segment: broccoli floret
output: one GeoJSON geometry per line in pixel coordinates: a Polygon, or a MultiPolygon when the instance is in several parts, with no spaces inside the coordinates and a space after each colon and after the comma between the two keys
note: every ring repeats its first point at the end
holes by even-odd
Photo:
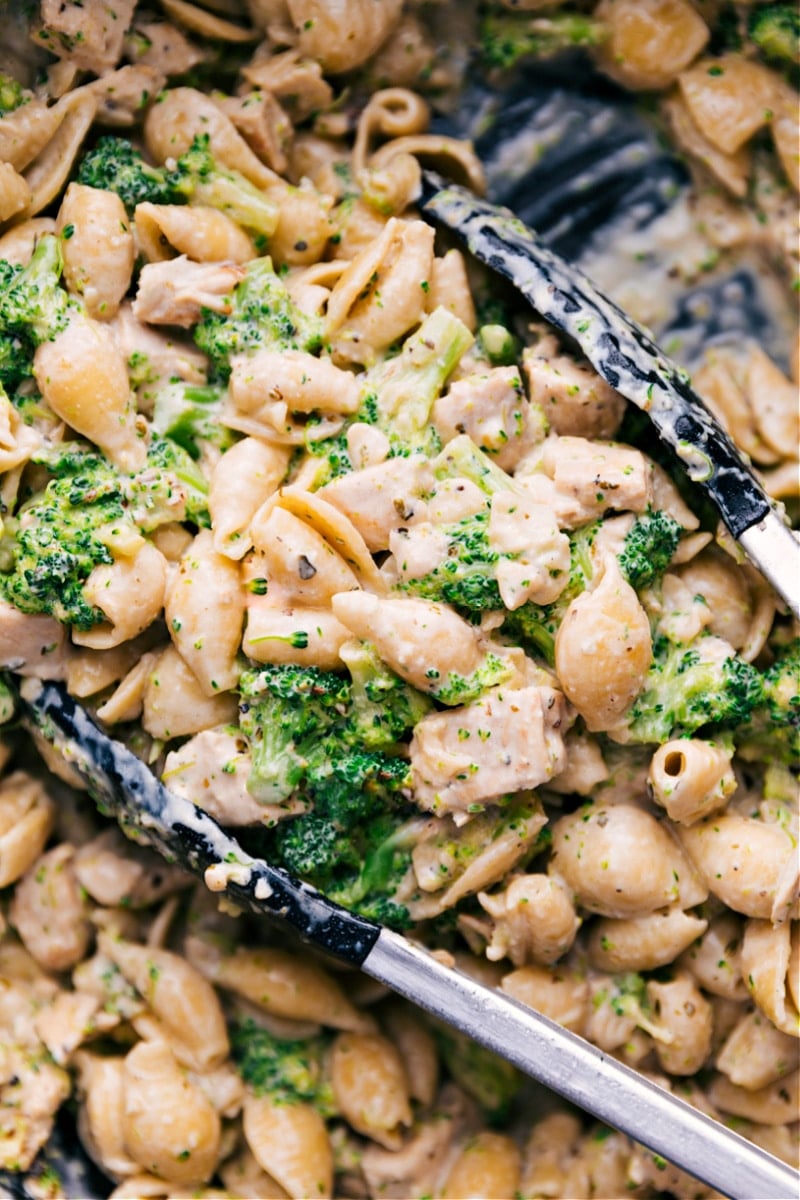
{"type": "Polygon", "coordinates": [[[0,328],[0,385],[5,393],[12,392],[27,378],[32,378],[32,356],[20,337],[0,328]]]}
{"type": "Polygon", "coordinates": [[[462,434],[451,440],[432,463],[435,479],[440,480],[466,478],[476,485],[489,497],[498,492],[506,491],[526,496],[525,489],[495,463],[492,458],[477,446],[468,435],[462,434]]]}
{"type": "Polygon", "coordinates": [[[221,422],[221,412],[225,393],[223,388],[211,385],[200,385],[177,382],[162,387],[155,395],[152,421],[153,427],[157,432],[169,438],[196,460],[200,458],[204,443],[223,451],[233,445],[235,436],[231,430],[221,422]]]}
{"type": "MultiPolygon", "coordinates": [[[[0,385],[12,392],[24,378],[31,375],[31,353],[20,337],[4,326],[4,322],[0,321],[0,385]]],[[[0,259],[0,293],[5,292],[22,270],[22,266],[0,259]]]]}
{"type": "Polygon", "coordinates": [[[0,291],[4,291],[22,271],[23,267],[19,264],[11,263],[5,260],[0,259],[0,291]]]}
{"type": "Polygon", "coordinates": [[[503,1122],[510,1114],[512,1106],[524,1082],[524,1076],[515,1066],[456,1030],[437,1023],[435,1030],[436,1041],[444,1063],[453,1078],[478,1104],[492,1121],[503,1122]]]}
{"type": "Polygon", "coordinates": [[[279,804],[288,799],[306,779],[311,755],[318,751],[321,738],[332,731],[349,699],[349,688],[345,679],[331,672],[289,664],[285,665],[269,665],[243,673],[240,682],[241,699],[240,727],[251,743],[252,766],[248,784],[250,793],[262,803],[279,804]]]}
{"type": "MultiPolygon", "coordinates": [[[[307,439],[305,448],[310,456],[318,459],[311,489],[316,490],[334,479],[351,472],[353,468],[347,442],[347,427],[332,437],[316,440],[310,435],[307,439]]],[[[313,436],[314,417],[309,420],[309,434],[313,436]]]]}
{"type": "Polygon", "coordinates": [[[77,182],[83,185],[116,193],[120,198],[128,211],[132,212],[139,203],[169,204],[174,201],[173,190],[163,169],[149,165],[128,139],[112,136],[104,136],[99,139],[93,148],[83,158],[78,167],[77,182]]]}
{"type": "Polygon", "coordinates": [[[3,595],[24,612],[49,614],[81,631],[88,630],[104,619],[101,611],[88,602],[83,592],[83,586],[94,567],[114,562],[110,549],[98,536],[100,528],[126,520],[121,491],[113,479],[110,466],[100,455],[85,454],[72,471],[50,481],[44,491],[23,505],[18,517],[13,570],[0,580],[3,595]]]}
{"type": "Polygon", "coordinates": [[[527,58],[548,59],[571,49],[598,45],[606,38],[608,31],[604,23],[582,13],[559,12],[544,16],[532,16],[489,11],[482,20],[479,37],[480,54],[485,65],[491,69],[508,69],[527,58]]]}
{"type": "Polygon", "coordinates": [[[354,642],[343,646],[341,655],[351,676],[351,701],[348,726],[348,739],[353,746],[364,746],[368,750],[388,748],[402,739],[433,708],[430,699],[394,674],[380,659],[372,646],[363,642],[354,642]]]}
{"type": "Polygon", "coordinates": [[[316,796],[314,811],[282,822],[277,826],[271,851],[272,860],[311,883],[332,900],[362,915],[397,929],[407,929],[412,924],[407,908],[393,898],[410,867],[414,828],[410,812],[400,809],[390,813],[376,812],[367,820],[357,815],[362,806],[357,804],[348,824],[341,823],[347,815],[340,806],[338,820],[331,817],[326,807],[325,794],[316,796]]]}
{"type": "Polygon", "coordinates": [[[331,1084],[323,1072],[323,1062],[332,1038],[324,1035],[298,1040],[281,1040],[250,1018],[240,1021],[231,1023],[229,1030],[232,1056],[243,1079],[258,1096],[266,1095],[275,1103],[305,1102],[314,1105],[326,1118],[335,1115],[336,1105],[331,1084]]]}
{"type": "Polygon", "coordinates": [[[398,585],[400,590],[422,598],[449,603],[469,615],[504,608],[496,578],[496,566],[502,555],[490,547],[488,534],[489,512],[485,510],[454,522],[436,527],[447,540],[446,554],[439,564],[424,576],[403,581],[398,585]]]}
{"type": "Polygon", "coordinates": [[[800,64],[800,11],[795,5],[781,4],[760,5],[749,14],[748,27],[749,36],[767,58],[785,63],[800,64]]]}
{"type": "Polygon", "coordinates": [[[41,492],[26,501],[9,525],[14,534],[13,561],[0,580],[0,592],[25,613],[48,613],[84,632],[105,619],[102,612],[87,601],[83,587],[94,567],[114,562],[111,548],[116,534],[125,529],[148,531],[184,515],[176,509],[175,496],[178,491],[187,498],[184,507],[187,517],[200,523],[205,510],[205,483],[184,451],[162,439],[152,443],[144,469],[136,474],[122,475],[102,454],[79,442],[65,443],[36,452],[31,461],[46,468],[53,477],[41,492]]]}
{"type": "Polygon", "coordinates": [[[379,363],[364,374],[360,409],[335,436],[323,439],[314,439],[311,422],[306,443],[307,452],[320,461],[312,486],[318,488],[353,469],[347,445],[347,427],[355,422],[377,425],[389,438],[391,454],[404,456],[414,453],[437,454],[441,444],[430,420],[432,407],[448,377],[472,341],[472,336],[460,320],[441,307],[426,318],[416,332],[406,339],[398,354],[379,363]]]}
{"type": "Polygon", "coordinates": [[[678,522],[665,511],[649,509],[637,518],[626,536],[618,560],[622,574],[636,590],[649,586],[663,574],[670,562],[680,539],[682,529],[678,522]]]}
{"type": "Polygon", "coordinates": [[[492,366],[514,365],[518,362],[520,351],[520,343],[511,331],[502,324],[483,324],[478,331],[478,346],[492,366]]]}
{"type": "Polygon", "coordinates": [[[262,802],[280,803],[296,794],[309,802],[309,811],[280,822],[271,835],[267,855],[341,904],[399,928],[408,926],[408,911],[391,899],[410,863],[410,849],[405,823],[410,814],[410,767],[407,758],[383,752],[412,727],[425,701],[395,678],[367,653],[353,660],[353,684],[337,673],[289,665],[272,665],[245,672],[239,684],[242,696],[240,727],[251,743],[252,767],[247,788],[262,802]],[[366,744],[365,729],[373,742],[366,744]]]}
{"type": "Polygon", "coordinates": [[[631,707],[627,721],[628,737],[634,742],[663,743],[675,736],[686,736],[707,725],[739,726],[748,721],[754,709],[763,700],[763,685],[758,671],[734,653],[724,653],[724,644],[718,639],[700,635],[689,645],[675,645],[663,636],[654,643],[653,660],[642,690],[631,707]]]}
{"type": "Polygon", "coordinates": [[[222,166],[217,163],[210,148],[210,138],[207,133],[195,137],[189,150],[179,157],[172,168],[166,171],[167,186],[171,189],[173,202],[183,199],[220,210],[244,227],[267,239],[275,232],[279,217],[279,206],[239,172],[222,166]]]}
{"type": "Polygon", "coordinates": [[[4,679],[0,676],[0,725],[3,725],[12,720],[16,713],[16,700],[10,688],[4,679]]]}
{"type": "Polygon", "coordinates": [[[230,360],[232,356],[264,348],[277,350],[296,349],[314,352],[321,348],[322,328],[319,318],[305,314],[294,304],[285,286],[273,269],[269,257],[250,261],[245,276],[232,291],[230,313],[224,314],[205,310],[194,330],[195,343],[209,356],[215,377],[224,382],[230,374],[230,360]]]}
{"type": "Polygon", "coordinates": [[[16,110],[29,101],[31,93],[23,87],[20,82],[4,72],[0,72],[0,117],[16,110]]]}
{"type": "Polygon", "coordinates": [[[430,421],[431,410],[445,382],[463,354],[473,342],[472,334],[455,315],[440,307],[426,317],[419,329],[405,340],[399,354],[384,361],[368,371],[365,378],[362,404],[356,420],[375,425],[387,435],[393,453],[404,455],[420,452],[430,456],[438,451],[439,443],[430,421]]]}
{"type": "Polygon", "coordinates": [[[18,338],[21,345],[32,359],[34,347],[53,338],[65,329],[69,321],[70,309],[74,304],[60,282],[63,263],[58,238],[52,234],[43,234],[39,240],[28,265],[21,270],[11,273],[7,269],[4,273],[6,282],[0,291],[0,331],[5,337],[18,338]]]}
{"type": "Polygon", "coordinates": [[[393,689],[389,671],[384,674],[362,662],[357,665],[358,683],[354,688],[345,677],[334,672],[290,664],[268,665],[243,673],[240,682],[241,703],[240,727],[251,743],[252,767],[248,788],[263,803],[281,803],[302,788],[341,828],[368,814],[379,800],[382,807],[392,803],[391,798],[409,787],[407,760],[381,752],[411,728],[417,711],[424,711],[422,702],[398,679],[393,689]],[[370,733],[374,744],[366,746],[366,732],[370,733]],[[367,693],[374,682],[371,700],[367,693]],[[385,703],[381,706],[381,686],[385,703]]]}
{"type": "Polygon", "coordinates": [[[275,232],[279,214],[278,206],[241,174],[218,164],[211,151],[209,134],[195,136],[189,150],[163,167],[151,166],[127,139],[110,136],[100,138],[93,149],[85,155],[78,168],[77,181],[85,185],[115,192],[130,213],[140,203],[168,204],[195,203],[220,210],[245,227],[266,238],[275,232]]]}
{"type": "Polygon", "coordinates": [[[210,519],[207,506],[208,484],[204,475],[184,448],[167,437],[153,438],[148,451],[146,465],[142,471],[127,478],[124,485],[125,495],[131,507],[131,515],[141,530],[150,531],[163,524],[178,520],[184,520],[201,527],[210,527],[210,519]],[[180,511],[176,503],[179,497],[182,502],[180,511]]]}
{"type": "Polygon", "coordinates": [[[755,707],[748,723],[737,734],[738,750],[743,758],[794,767],[800,765],[800,638],[795,638],[784,648],[775,661],[762,675],[763,700],[755,707]]]}
{"type": "Polygon", "coordinates": [[[488,690],[507,682],[513,677],[515,670],[509,658],[487,653],[478,668],[467,677],[455,672],[450,672],[443,680],[433,668],[426,675],[431,681],[431,692],[439,702],[450,707],[467,704],[476,699],[488,690]]]}

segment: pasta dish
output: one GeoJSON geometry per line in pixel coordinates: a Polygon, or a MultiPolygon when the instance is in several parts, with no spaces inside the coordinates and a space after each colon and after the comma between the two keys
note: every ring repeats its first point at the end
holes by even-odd
{"type": "MultiPolygon", "coordinates": [[[[560,1023],[793,1165],[797,1162],[800,1010],[797,769],[800,762],[800,636],[782,603],[614,391],[579,354],[418,215],[422,164],[482,191],[485,174],[472,145],[430,126],[474,69],[498,82],[559,55],[642,97],[691,170],[690,222],[717,264],[745,249],[779,281],[786,312],[797,284],[798,15],[794,5],[649,0],[461,5],[372,0],[44,0],[10,7],[0,97],[0,666],[24,679],[57,679],[167,784],[239,834],[244,845],[346,907],[418,939],[447,961],[560,1023]]],[[[75,1112],[80,1142],[116,1197],[548,1198],[717,1195],[626,1136],[583,1119],[468,1039],[236,909],[104,818],[48,744],[18,731],[12,689],[0,684],[0,761],[0,1162],[40,1198],[64,1195],[64,1184],[40,1156],[60,1110],[75,1112]]],[[[789,520],[799,515],[797,363],[776,362],[755,339],[709,344],[692,380],[789,520]]]]}

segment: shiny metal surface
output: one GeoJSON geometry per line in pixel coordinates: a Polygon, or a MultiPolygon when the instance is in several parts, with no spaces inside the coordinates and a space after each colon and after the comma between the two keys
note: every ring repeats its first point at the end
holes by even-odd
{"type": "Polygon", "coordinates": [[[800,1176],[788,1166],[539,1013],[449,967],[403,937],[384,929],[361,968],[442,1020],[464,1032],[572,1102],[628,1135],[734,1200],[792,1200],[800,1193],[800,1176]]]}
{"type": "Polygon", "coordinates": [[[776,512],[771,511],[764,519],[740,534],[738,541],[745,552],[769,582],[783,597],[793,615],[800,621],[800,541],[795,533],[785,525],[776,512]]]}

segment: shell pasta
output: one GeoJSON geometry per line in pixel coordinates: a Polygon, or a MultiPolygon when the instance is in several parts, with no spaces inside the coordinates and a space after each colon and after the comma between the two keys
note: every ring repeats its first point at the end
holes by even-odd
{"type": "MultiPolygon", "coordinates": [[[[155,11],[131,0],[94,4],[42,0],[15,18],[0,89],[0,669],[64,685],[173,790],[236,831],[243,844],[363,916],[411,934],[448,963],[551,1018],[791,1163],[797,1161],[800,934],[798,815],[800,629],[727,533],[647,439],[622,397],[578,353],[423,220],[416,204],[427,165],[483,192],[486,175],[471,143],[439,132],[473,65],[503,86],[508,68],[579,46],[614,84],[640,93],[691,166],[692,188],[681,211],[709,258],[766,263],[778,291],[798,269],[786,219],[796,181],[796,28],[779,5],[708,5],[686,0],[456,4],[371,0],[163,0],[155,11]]],[[[567,1111],[507,1064],[355,972],[324,959],[219,898],[221,869],[198,881],[97,813],[73,768],[15,726],[13,692],[0,680],[0,1168],[24,1173],[36,1195],[62,1195],[40,1154],[65,1103],[111,1197],[408,1200],[708,1197],[717,1193],[620,1134],[567,1111]]],[[[753,339],[707,347],[694,382],[791,520],[799,511],[797,381],[753,339]]]]}

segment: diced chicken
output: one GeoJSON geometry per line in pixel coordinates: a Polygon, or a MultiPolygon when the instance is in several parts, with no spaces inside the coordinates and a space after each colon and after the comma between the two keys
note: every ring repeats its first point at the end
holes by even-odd
{"type": "Polygon", "coordinates": [[[332,596],[333,613],[355,636],[373,642],[379,655],[397,674],[421,690],[435,693],[452,675],[467,676],[478,670],[485,658],[478,632],[446,605],[414,598],[389,599],[362,591],[350,591],[332,596]]]}
{"type": "Polygon", "coordinates": [[[279,174],[286,174],[288,163],[287,151],[291,145],[293,130],[292,124],[286,112],[276,98],[268,90],[235,97],[222,97],[216,101],[261,160],[279,174]]]}
{"type": "Polygon", "coordinates": [[[43,1044],[23,1046],[7,1045],[5,1058],[8,1078],[0,1090],[0,1166],[14,1172],[26,1171],[50,1136],[55,1115],[70,1093],[71,1087],[69,1074],[61,1067],[49,1061],[43,1044]]]}
{"type": "Polygon", "coordinates": [[[154,394],[162,385],[175,380],[198,384],[206,382],[206,357],[194,345],[180,337],[173,338],[142,323],[135,317],[129,303],[125,302],[112,322],[108,322],[118,346],[128,364],[132,385],[147,395],[154,394]]]}
{"type": "Polygon", "coordinates": [[[437,481],[435,493],[428,501],[428,515],[431,522],[444,524],[458,521],[466,517],[477,513],[486,508],[487,504],[486,496],[476,484],[466,478],[456,477],[437,481]]]}
{"type": "Polygon", "coordinates": [[[568,537],[560,531],[554,512],[547,506],[509,492],[498,492],[492,498],[489,525],[489,546],[501,555],[513,555],[513,558],[500,558],[496,565],[497,584],[505,607],[513,611],[529,600],[539,604],[547,604],[556,599],[568,581],[570,565],[570,547],[568,537]]]}
{"type": "Polygon", "coordinates": [[[428,522],[423,522],[410,529],[402,529],[391,532],[389,546],[392,556],[391,565],[393,575],[402,582],[421,578],[435,571],[447,558],[450,539],[441,528],[428,522]]]}
{"type": "Polygon", "coordinates": [[[565,717],[565,705],[562,693],[546,687],[527,687],[520,689],[494,689],[469,706],[428,715],[416,727],[410,750],[416,800],[421,807],[437,813],[468,813],[472,805],[481,805],[522,789],[537,787],[562,770],[566,760],[561,730],[565,717]]]}
{"type": "Polygon", "coordinates": [[[36,1030],[55,1062],[62,1066],[67,1063],[75,1049],[94,1032],[116,1025],[119,1017],[100,1012],[101,1002],[97,996],[81,991],[59,992],[51,1004],[39,1010],[36,1017],[36,1030]]]}
{"type": "Polygon", "coordinates": [[[119,128],[131,127],[140,117],[148,102],[162,91],[166,84],[166,75],[143,63],[125,66],[103,77],[90,86],[98,104],[96,120],[101,124],[119,128]]]}
{"type": "Polygon", "coordinates": [[[523,350],[522,366],[531,402],[540,406],[550,429],[561,435],[577,435],[589,438],[611,438],[616,433],[625,410],[625,400],[601,378],[588,362],[580,362],[565,354],[558,353],[558,346],[555,338],[546,335],[540,342],[523,350]]]}
{"type": "Polygon", "coordinates": [[[146,907],[191,884],[193,878],[178,867],[168,865],[156,852],[130,842],[117,828],[109,828],[79,848],[74,861],[74,872],[79,883],[93,900],[104,907],[124,907],[129,910],[146,907]]]}
{"type": "Polygon", "coordinates": [[[355,421],[347,428],[346,439],[349,459],[355,470],[362,470],[386,461],[389,456],[390,444],[388,436],[376,427],[363,422],[355,421]]]}
{"type": "Polygon", "coordinates": [[[125,35],[130,25],[136,0],[95,0],[91,3],[66,3],[62,0],[42,0],[40,11],[40,27],[33,35],[34,40],[58,57],[67,57],[76,67],[99,75],[114,67],[120,59],[125,35]]]}
{"type": "Polygon", "coordinates": [[[0,599],[0,666],[13,670],[22,675],[48,679],[64,679],[66,672],[66,646],[64,626],[50,616],[23,613],[8,601],[0,599]]]}
{"type": "Polygon", "coordinates": [[[147,264],[141,271],[137,293],[131,309],[135,318],[145,323],[173,325],[188,328],[198,323],[203,308],[225,314],[231,312],[231,292],[244,275],[244,266],[231,263],[195,263],[182,256],[165,262],[147,264]]]}
{"type": "Polygon", "coordinates": [[[511,366],[494,368],[457,379],[435,403],[432,415],[434,426],[445,443],[460,434],[467,434],[505,470],[511,471],[525,454],[545,436],[546,422],[540,407],[526,398],[518,368],[511,366]]]}
{"type": "Polygon", "coordinates": [[[243,67],[242,75],[254,88],[266,90],[279,99],[287,109],[295,123],[301,122],[312,113],[329,107],[333,98],[332,86],[323,78],[321,65],[312,58],[301,56],[298,50],[291,49],[277,54],[263,55],[257,51],[252,61],[243,67]]]}
{"type": "Polygon", "coordinates": [[[598,518],[609,511],[642,513],[652,503],[653,491],[651,465],[642,453],[626,445],[596,442],[582,437],[565,436],[548,439],[544,446],[540,463],[542,471],[555,485],[554,505],[560,525],[574,527],[598,518]]]}
{"type": "Polygon", "coordinates": [[[388,549],[392,532],[424,520],[427,514],[427,506],[423,497],[433,490],[434,482],[432,469],[428,460],[421,457],[404,458],[396,457],[378,465],[343,475],[321,489],[319,494],[350,518],[372,552],[388,549]]]}
{"type": "Polygon", "coordinates": [[[146,65],[167,76],[184,74],[204,60],[205,55],[199,48],[193,45],[177,27],[166,21],[138,21],[127,38],[125,44],[126,54],[132,61],[146,65]]]}
{"type": "Polygon", "coordinates": [[[203,731],[191,738],[177,750],[168,753],[162,778],[170,791],[192,801],[224,825],[242,826],[270,823],[291,814],[286,806],[264,805],[258,803],[247,790],[247,780],[250,768],[250,757],[245,738],[224,726],[203,731]]]}

